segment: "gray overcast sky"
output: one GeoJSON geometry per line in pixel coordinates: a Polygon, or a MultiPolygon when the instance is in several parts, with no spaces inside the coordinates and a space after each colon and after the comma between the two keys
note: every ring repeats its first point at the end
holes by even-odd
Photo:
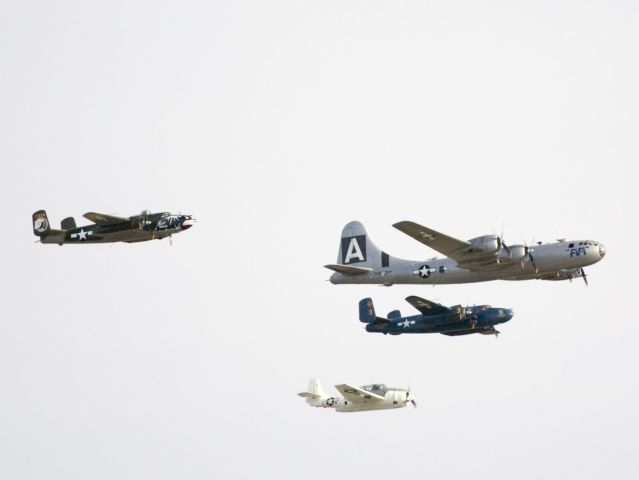
{"type": "Polygon", "coordinates": [[[637,171],[639,12],[637,2],[363,2],[25,1],[0,3],[0,160],[0,198],[5,209],[0,302],[0,478],[14,479],[324,478],[328,476],[506,479],[599,478],[636,479],[639,393],[636,301],[637,171]],[[335,261],[341,227],[353,218],[365,222],[374,241],[392,255],[420,259],[435,253],[390,227],[396,221],[410,219],[463,239],[503,230],[508,243],[569,237],[601,240],[609,252],[602,262],[588,269],[591,283],[507,282],[435,287],[331,286],[323,264],[335,261]],[[173,242],[87,247],[37,245],[31,233],[30,214],[44,207],[53,223],[89,211],[131,215],[145,208],[193,213],[200,222],[173,242]],[[380,312],[412,309],[402,299],[412,293],[445,303],[485,303],[514,308],[517,316],[502,328],[501,337],[385,336],[366,335],[357,319],[357,300],[372,295],[380,312]],[[295,394],[306,387],[309,376],[318,376],[328,391],[339,382],[411,385],[420,408],[349,415],[309,408],[295,394]]]}

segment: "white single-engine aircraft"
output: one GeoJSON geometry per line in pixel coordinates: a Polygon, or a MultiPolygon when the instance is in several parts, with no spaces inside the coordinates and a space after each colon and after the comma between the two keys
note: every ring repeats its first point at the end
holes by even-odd
{"type": "Polygon", "coordinates": [[[311,378],[309,382],[308,391],[297,394],[306,399],[307,404],[314,407],[333,408],[338,412],[352,412],[402,408],[411,402],[415,408],[416,403],[409,390],[396,388],[390,388],[383,384],[375,384],[358,387],[345,384],[335,385],[335,387],[344,397],[325,395],[318,378],[311,378]]]}
{"type": "Polygon", "coordinates": [[[531,247],[524,245],[506,245],[501,237],[494,235],[485,235],[465,241],[456,239],[410,221],[397,222],[394,227],[427,246],[447,257],[420,261],[413,261],[396,258],[378,249],[370,239],[363,224],[353,220],[344,227],[336,264],[331,264],[324,266],[335,272],[329,280],[334,284],[379,284],[387,286],[395,284],[448,284],[469,283],[496,280],[526,280],[531,279],[554,280],[569,280],[580,277],[587,281],[583,267],[594,264],[605,256],[605,248],[601,243],[589,240],[560,240],[550,243],[539,242],[531,247]]]}

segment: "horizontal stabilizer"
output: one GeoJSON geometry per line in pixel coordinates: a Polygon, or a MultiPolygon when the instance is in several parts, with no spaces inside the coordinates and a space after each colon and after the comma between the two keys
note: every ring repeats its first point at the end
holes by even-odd
{"type": "Polygon", "coordinates": [[[367,273],[372,272],[373,268],[351,266],[349,265],[333,264],[325,265],[325,269],[326,268],[342,274],[349,275],[358,275],[367,273]]]}
{"type": "Polygon", "coordinates": [[[315,393],[307,392],[301,392],[297,394],[299,395],[298,396],[305,398],[319,398],[322,396],[320,395],[315,393]]]}

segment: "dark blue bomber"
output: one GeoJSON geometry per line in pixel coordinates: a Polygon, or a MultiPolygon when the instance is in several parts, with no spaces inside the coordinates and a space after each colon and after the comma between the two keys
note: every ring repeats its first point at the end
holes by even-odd
{"type": "Polygon", "coordinates": [[[515,315],[511,309],[503,308],[493,308],[488,305],[465,307],[458,305],[449,308],[431,301],[415,296],[409,296],[405,300],[420,311],[419,315],[402,317],[398,309],[389,313],[388,318],[376,317],[372,299],[368,298],[362,299],[359,303],[359,315],[360,321],[366,323],[366,331],[395,335],[406,333],[439,333],[451,336],[464,335],[476,333],[487,335],[491,334],[498,335],[495,325],[507,322],[515,315]]]}

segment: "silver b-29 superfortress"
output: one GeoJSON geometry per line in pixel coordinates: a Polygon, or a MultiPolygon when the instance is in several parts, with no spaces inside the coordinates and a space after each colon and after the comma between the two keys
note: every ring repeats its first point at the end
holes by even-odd
{"type": "Polygon", "coordinates": [[[370,239],[363,224],[353,220],[344,227],[336,264],[331,264],[324,266],[335,272],[329,280],[334,284],[379,284],[387,286],[395,284],[449,284],[470,283],[494,280],[527,280],[531,279],[554,280],[570,280],[581,277],[587,283],[584,267],[594,264],[605,256],[605,248],[600,242],[589,240],[560,240],[550,243],[539,243],[533,246],[521,245],[508,245],[497,235],[486,235],[463,241],[409,221],[398,222],[392,226],[447,257],[420,261],[413,261],[393,257],[379,249],[370,239]]]}

